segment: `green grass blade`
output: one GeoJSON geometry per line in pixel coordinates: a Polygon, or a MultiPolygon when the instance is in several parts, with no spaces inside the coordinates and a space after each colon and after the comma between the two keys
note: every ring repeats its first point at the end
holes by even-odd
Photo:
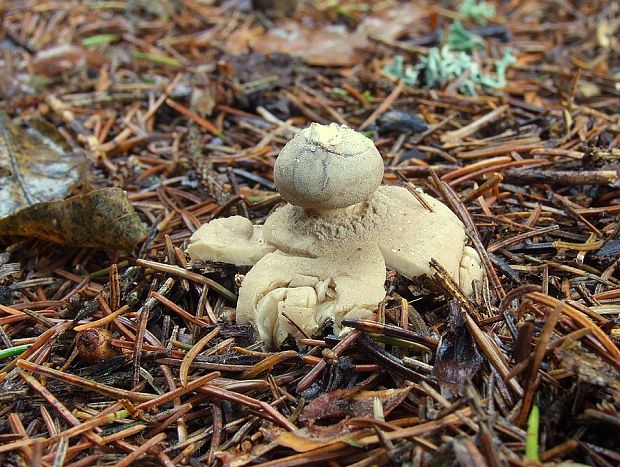
{"type": "Polygon", "coordinates": [[[528,418],[528,424],[526,437],[525,456],[525,460],[539,461],[538,448],[539,420],[539,410],[537,405],[534,405],[528,418]]]}

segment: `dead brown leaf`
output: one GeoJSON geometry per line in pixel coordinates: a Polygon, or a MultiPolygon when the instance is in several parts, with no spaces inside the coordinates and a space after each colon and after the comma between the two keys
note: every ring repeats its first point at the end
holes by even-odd
{"type": "Polygon", "coordinates": [[[405,388],[403,389],[392,389],[376,391],[363,391],[355,392],[350,389],[338,390],[321,395],[309,403],[304,409],[300,417],[301,421],[318,420],[334,417],[356,417],[371,416],[373,413],[373,406],[375,398],[379,399],[383,407],[384,414],[387,415],[393,410],[405,399],[411,388],[405,388]]]}
{"type": "Polygon", "coordinates": [[[33,237],[61,244],[107,249],[133,249],[137,243],[146,237],[146,231],[123,190],[116,188],[107,188],[72,197],[67,197],[85,188],[88,162],[84,155],[71,150],[56,129],[43,121],[33,122],[28,126],[19,125],[0,114],[0,236],[12,235],[33,237]]]}
{"type": "Polygon", "coordinates": [[[253,45],[256,51],[261,54],[283,53],[303,59],[307,64],[317,66],[351,66],[359,62],[363,57],[358,50],[368,46],[367,39],[357,33],[349,34],[345,28],[328,28],[314,30],[305,28],[294,22],[290,22],[281,26],[272,29],[266,34],[255,38],[253,45]]]}
{"type": "Polygon", "coordinates": [[[123,190],[115,187],[96,190],[64,200],[37,204],[21,210],[0,220],[0,236],[11,235],[33,237],[61,244],[111,250],[120,249],[130,251],[141,241],[146,238],[147,232],[123,190]]]}
{"type": "Polygon", "coordinates": [[[26,126],[17,124],[0,114],[0,218],[12,214],[21,209],[35,204],[64,198],[78,191],[85,183],[89,163],[83,154],[72,151],[54,127],[42,121],[26,126]]]}
{"type": "Polygon", "coordinates": [[[390,41],[397,39],[407,28],[422,17],[424,10],[410,2],[396,6],[392,5],[367,18],[351,33],[342,25],[330,25],[319,28],[309,28],[292,21],[282,23],[265,33],[256,30],[242,29],[231,35],[227,44],[227,51],[232,54],[239,54],[248,52],[250,48],[261,54],[282,53],[300,58],[310,65],[317,66],[350,66],[364,61],[364,54],[359,53],[371,45],[370,37],[377,37],[390,41]]]}

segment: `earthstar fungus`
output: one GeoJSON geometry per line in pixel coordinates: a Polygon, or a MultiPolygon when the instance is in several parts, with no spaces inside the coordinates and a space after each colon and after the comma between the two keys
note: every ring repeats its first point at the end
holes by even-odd
{"type": "Polygon", "coordinates": [[[343,125],[332,124],[327,126],[314,123],[297,135],[282,149],[274,167],[274,179],[279,192],[288,203],[269,216],[263,226],[254,226],[248,219],[238,216],[214,220],[204,225],[192,235],[188,251],[193,261],[220,261],[238,265],[253,265],[240,287],[236,313],[238,324],[252,323],[267,348],[280,347],[289,335],[298,338],[315,334],[328,320],[333,322],[334,332],[343,332],[341,324],[345,317],[368,318],[385,296],[384,286],[386,266],[410,278],[434,275],[429,263],[433,257],[449,272],[466,294],[472,294],[472,281],[482,279],[483,273],[477,253],[465,244],[466,237],[463,225],[445,205],[419,190],[417,196],[425,201],[426,207],[404,187],[380,186],[383,175],[383,159],[370,139],[343,125]]]}

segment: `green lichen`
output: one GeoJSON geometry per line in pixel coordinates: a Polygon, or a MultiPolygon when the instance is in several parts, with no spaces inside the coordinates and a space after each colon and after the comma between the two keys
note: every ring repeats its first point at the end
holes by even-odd
{"type": "Polygon", "coordinates": [[[383,68],[383,72],[388,76],[392,77],[395,79],[402,80],[405,85],[414,86],[418,84],[418,73],[409,65],[405,66],[404,57],[400,55],[395,55],[391,63],[390,63],[383,68]]]}
{"type": "Polygon", "coordinates": [[[494,6],[486,2],[479,2],[476,0],[464,0],[461,4],[459,12],[463,18],[471,18],[479,24],[486,24],[488,18],[491,18],[495,16],[496,10],[494,6]]]}
{"type": "Polygon", "coordinates": [[[509,48],[504,50],[504,57],[496,63],[496,77],[484,73],[477,62],[473,60],[471,56],[463,52],[451,51],[448,45],[441,48],[432,48],[426,56],[421,57],[415,66],[405,65],[403,56],[395,56],[393,62],[385,67],[383,71],[387,75],[403,81],[405,85],[414,86],[422,85],[428,88],[441,88],[451,81],[462,79],[458,89],[460,93],[467,95],[476,95],[478,85],[486,89],[503,87],[506,83],[505,76],[508,66],[516,61],[509,48]]]}
{"type": "Polygon", "coordinates": [[[448,41],[449,48],[454,51],[466,51],[468,52],[484,46],[485,42],[483,38],[470,32],[464,27],[460,21],[456,20],[450,27],[448,41]]]}
{"type": "MultiPolygon", "coordinates": [[[[484,90],[503,87],[507,84],[505,78],[507,67],[516,62],[516,58],[508,48],[504,49],[503,57],[495,63],[496,72],[494,76],[484,73],[480,65],[468,52],[486,46],[483,38],[467,30],[459,20],[455,20],[450,27],[447,40],[443,37],[444,46],[430,49],[428,53],[420,58],[415,65],[406,64],[402,56],[396,55],[390,63],[383,68],[384,74],[409,86],[423,86],[427,88],[441,88],[450,82],[458,80],[458,92],[467,95],[476,95],[480,87],[484,90]]],[[[471,18],[481,24],[485,23],[487,18],[495,16],[495,8],[490,4],[473,0],[463,0],[460,9],[460,13],[463,18],[471,18]]]]}

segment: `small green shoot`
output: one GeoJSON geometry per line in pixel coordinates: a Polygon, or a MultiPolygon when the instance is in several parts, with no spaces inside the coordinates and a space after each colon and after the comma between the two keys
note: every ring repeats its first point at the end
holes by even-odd
{"type": "MultiPolygon", "coordinates": [[[[88,277],[90,280],[94,279],[107,276],[109,275],[110,267],[105,267],[107,268],[104,268],[89,274],[88,277]]],[[[128,265],[129,264],[127,260],[125,260],[118,263],[117,262],[117,266],[119,269],[124,267],[128,265]]]]}
{"type": "Polygon", "coordinates": [[[129,422],[111,426],[104,429],[98,433],[102,436],[109,436],[127,429],[137,426],[146,426],[146,422],[142,421],[137,421],[133,422],[129,422]]]}
{"type": "Polygon", "coordinates": [[[372,140],[375,140],[377,137],[378,139],[378,134],[377,130],[365,130],[361,132],[363,135],[372,140]]]}
{"type": "Polygon", "coordinates": [[[95,10],[109,9],[113,9],[126,10],[127,6],[125,1],[96,1],[88,3],[88,8],[95,10]]]}
{"type": "Polygon", "coordinates": [[[349,93],[344,89],[338,87],[334,87],[330,90],[335,94],[344,97],[348,97],[349,95],[349,93]]]}
{"type": "Polygon", "coordinates": [[[13,357],[21,354],[26,351],[29,347],[29,345],[18,345],[20,346],[16,346],[5,349],[0,350],[0,360],[13,357]]]}
{"type": "Polygon", "coordinates": [[[355,2],[353,2],[349,4],[344,4],[337,7],[336,10],[337,14],[342,17],[348,19],[352,19],[356,13],[367,13],[370,9],[369,5],[364,3],[359,4],[355,2]]]}
{"type": "Polygon", "coordinates": [[[328,0],[327,0],[323,1],[316,1],[312,2],[315,8],[322,12],[325,12],[330,10],[334,11],[337,15],[345,19],[353,19],[357,14],[370,12],[370,5],[367,3],[355,1],[328,0]]]}
{"type": "Polygon", "coordinates": [[[30,76],[29,85],[36,90],[39,91],[46,89],[52,82],[52,79],[44,75],[39,75],[35,74],[30,76]]]}
{"type": "Polygon", "coordinates": [[[139,4],[146,12],[159,17],[162,21],[167,22],[170,18],[169,9],[172,9],[172,7],[167,0],[139,0],[139,4]]]}
{"type": "Polygon", "coordinates": [[[118,411],[110,414],[105,417],[104,424],[109,424],[122,419],[127,418],[131,416],[128,410],[124,409],[122,409],[118,411]]]}
{"type": "Polygon", "coordinates": [[[119,40],[120,36],[117,34],[101,34],[85,38],[81,42],[81,44],[86,47],[98,46],[99,45],[106,44],[106,45],[119,40]]]}
{"type": "Polygon", "coordinates": [[[539,410],[537,405],[533,405],[528,420],[528,424],[526,436],[525,455],[525,460],[534,461],[539,461],[538,447],[539,429],[539,410]]]}
{"type": "Polygon", "coordinates": [[[133,56],[136,58],[145,60],[149,61],[163,65],[174,67],[181,67],[182,63],[175,58],[163,55],[150,53],[146,53],[139,51],[133,51],[133,56]]]}

